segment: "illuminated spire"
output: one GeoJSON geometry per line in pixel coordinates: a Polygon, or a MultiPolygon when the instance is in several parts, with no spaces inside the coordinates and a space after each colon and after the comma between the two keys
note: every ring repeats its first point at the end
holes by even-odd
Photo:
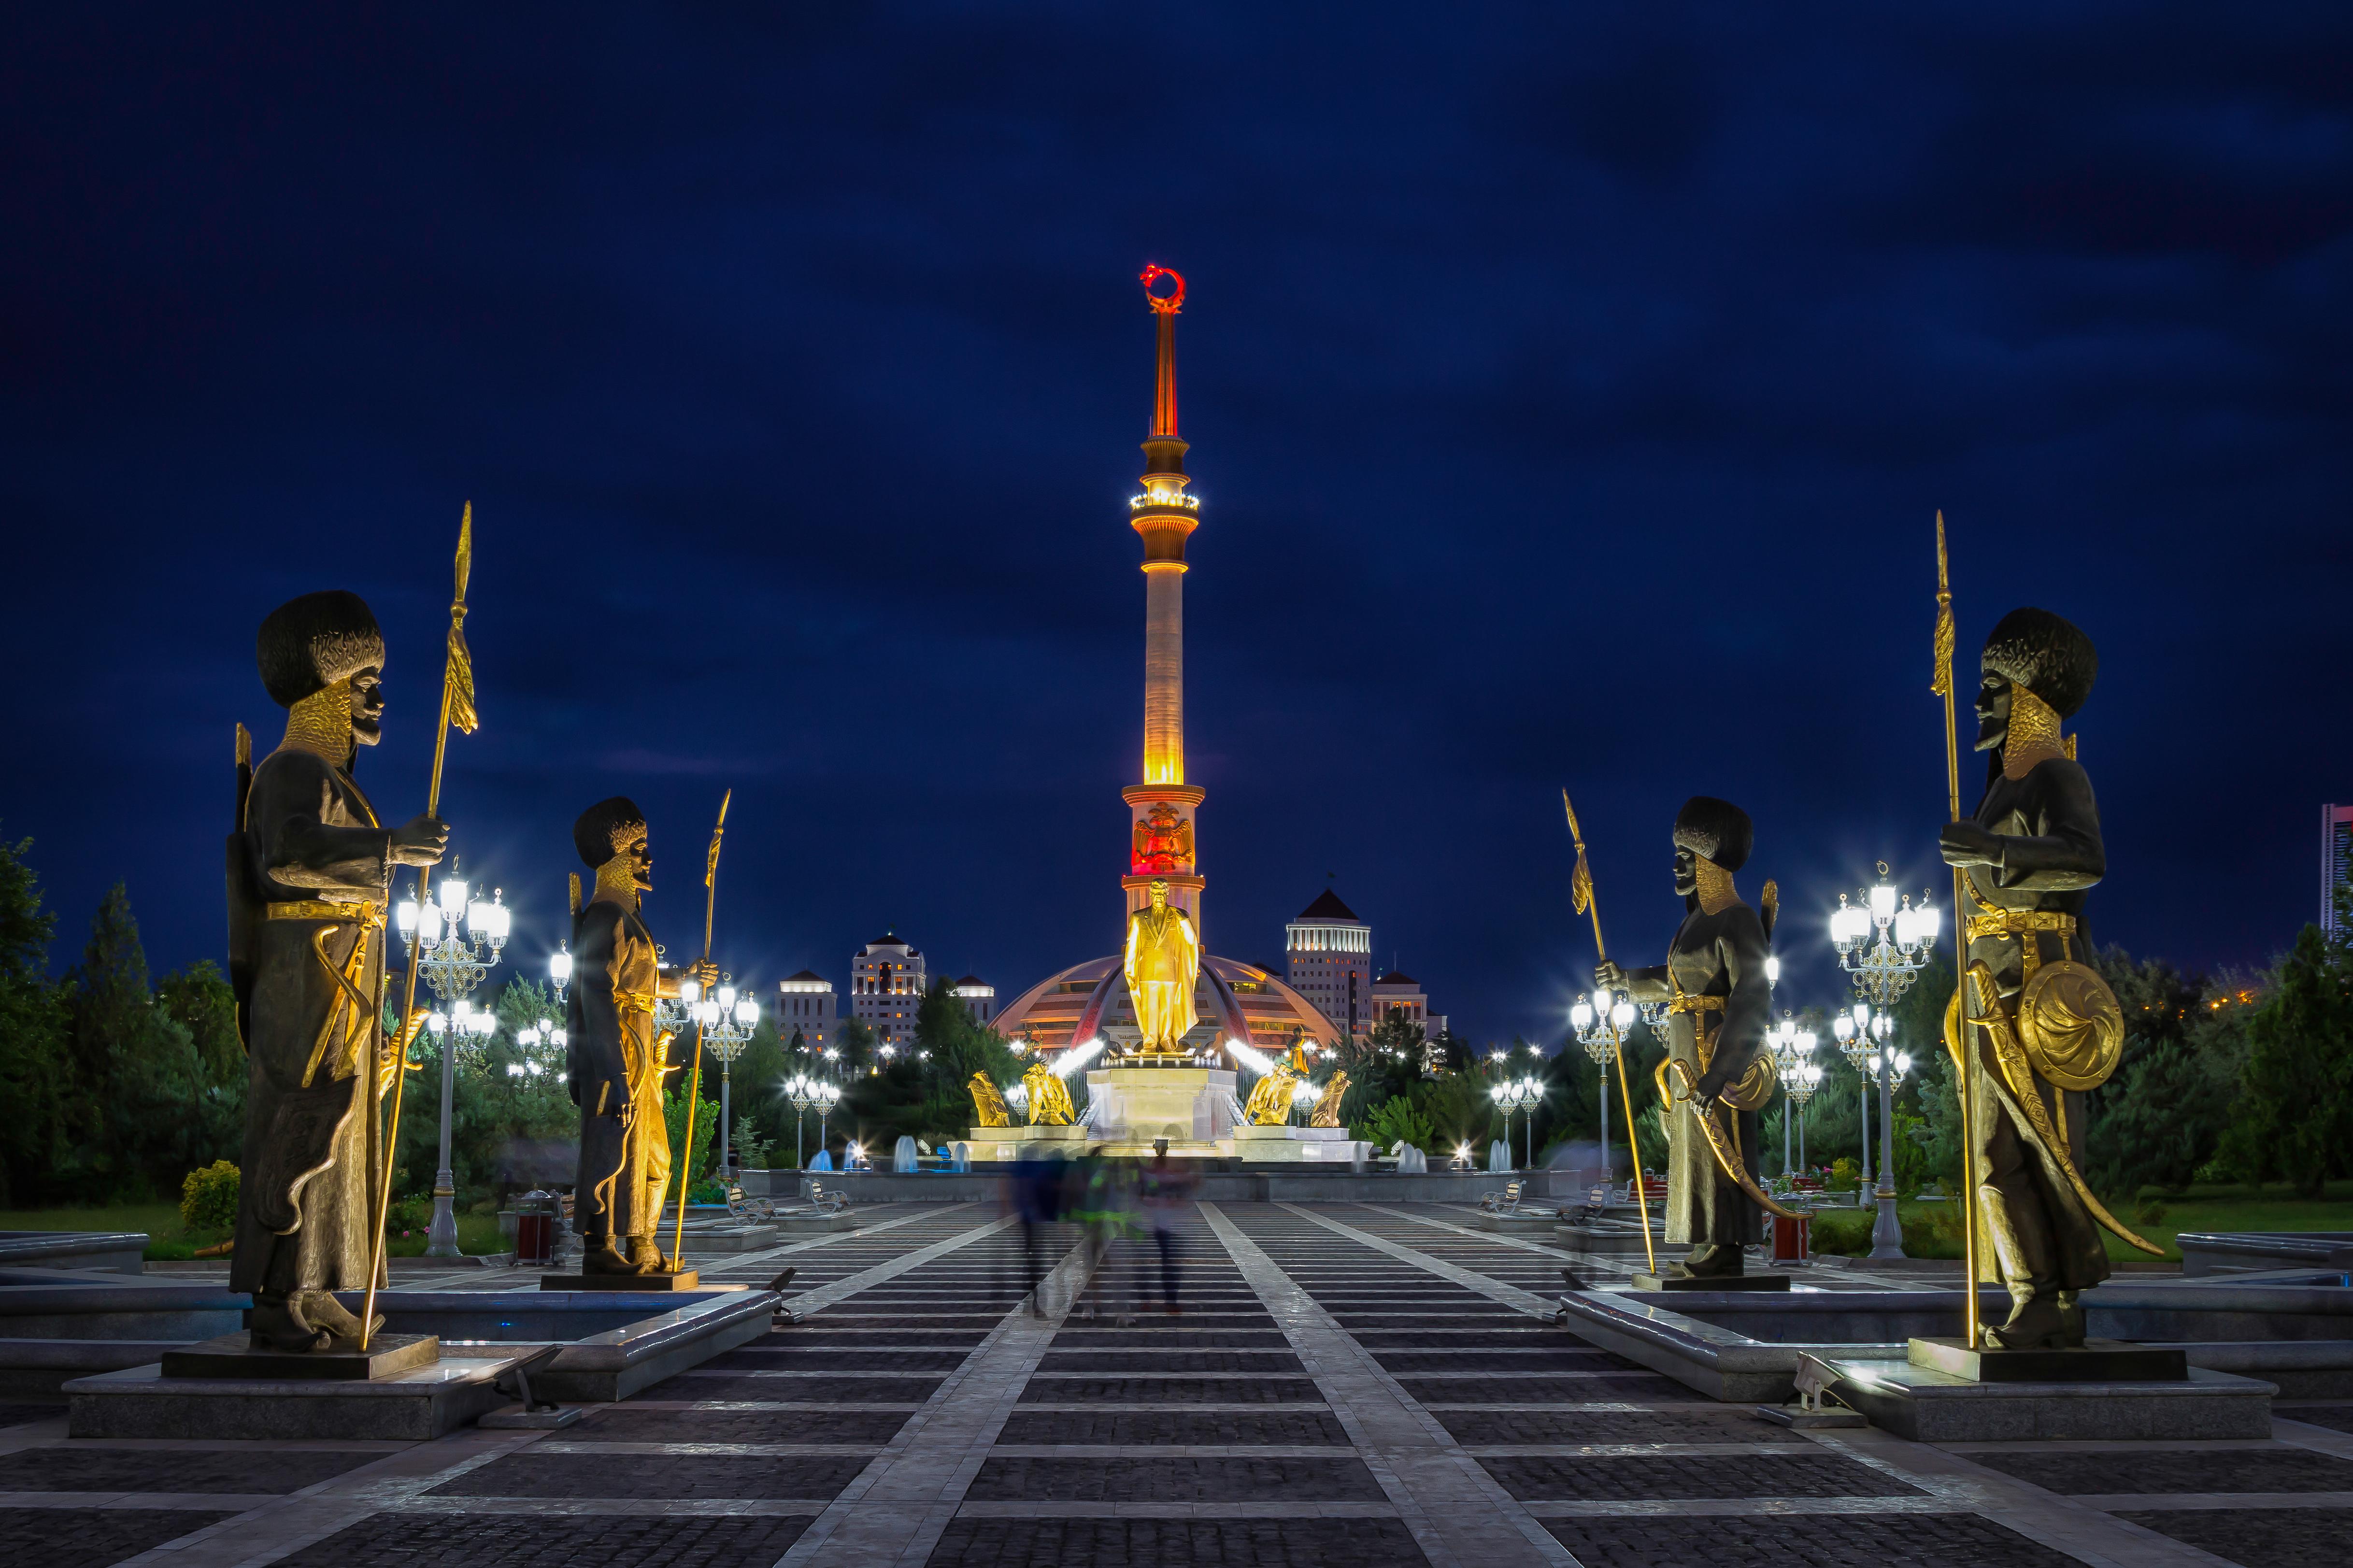
{"type": "Polygon", "coordinates": [[[1149,305],[1158,320],[1155,407],[1149,433],[1154,437],[1175,438],[1179,434],[1175,374],[1174,319],[1182,308],[1185,293],[1184,279],[1174,270],[1151,264],[1141,276],[1149,305]],[[1173,282],[1173,292],[1164,296],[1154,293],[1153,285],[1164,277],[1173,282]]]}

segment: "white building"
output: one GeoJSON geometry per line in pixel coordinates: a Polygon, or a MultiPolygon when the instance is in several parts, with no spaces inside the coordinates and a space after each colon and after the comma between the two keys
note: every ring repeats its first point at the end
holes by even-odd
{"type": "Polygon", "coordinates": [[[1398,971],[1393,970],[1372,982],[1370,992],[1372,1021],[1376,1026],[1394,1014],[1400,1014],[1409,1022],[1422,1025],[1426,1037],[1434,1037],[1446,1030],[1446,1016],[1430,1013],[1427,998],[1417,981],[1398,971]]]}
{"type": "Polygon", "coordinates": [[[950,993],[964,1003],[969,1015],[977,1023],[985,1026],[992,1024],[997,1010],[995,988],[976,975],[968,973],[955,983],[950,993]]]}
{"type": "Polygon", "coordinates": [[[1286,926],[1287,982],[1350,1037],[1365,1034],[1377,1019],[1371,1009],[1371,930],[1328,888],[1286,926]]]}
{"type": "Polygon", "coordinates": [[[802,1035],[806,1046],[813,1051],[820,1051],[832,1044],[836,1021],[834,984],[807,969],[778,984],[775,1019],[779,1038],[788,1047],[795,1033],[802,1035]]]}
{"type": "Polygon", "coordinates": [[[2353,870],[2353,805],[2325,804],[2321,809],[2321,847],[2320,863],[2321,884],[2319,925],[2325,935],[2337,937],[2335,899],[2337,888],[2353,870]]]}
{"type": "Polygon", "coordinates": [[[876,1045],[912,1046],[917,1014],[926,985],[924,959],[921,952],[889,931],[865,945],[852,957],[851,1016],[873,1032],[876,1045]]]}

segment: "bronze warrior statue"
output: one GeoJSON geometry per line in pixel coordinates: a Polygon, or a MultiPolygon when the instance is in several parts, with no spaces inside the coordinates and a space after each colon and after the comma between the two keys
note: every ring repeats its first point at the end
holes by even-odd
{"type": "MultiPolygon", "coordinates": [[[[651,889],[652,862],[645,816],[627,797],[613,797],[587,809],[574,826],[575,847],[596,874],[595,892],[575,919],[572,945],[575,976],[568,1008],[568,1088],[581,1112],[580,1160],[575,1194],[575,1224],[586,1247],[583,1273],[643,1275],[673,1270],[678,1264],[659,1252],[655,1237],[672,1164],[662,1103],[667,1035],[656,1036],[654,1002],[678,994],[680,977],[660,974],[656,944],[640,915],[641,895],[651,889]]],[[[685,971],[707,986],[718,978],[715,967],[704,962],[685,971]]]]}
{"type": "Polygon", "coordinates": [[[447,846],[447,826],[427,816],[386,831],[352,775],[357,748],[381,739],[385,647],[375,618],[357,595],[333,590],[301,596],[271,612],[259,631],[257,657],[265,689],[289,712],[284,741],[239,783],[236,827],[227,843],[230,973],[249,1066],[231,1289],[251,1293],[254,1343],[281,1350],[315,1351],[359,1336],[360,1323],[330,1292],[366,1289],[371,1250],[367,1124],[374,1104],[367,1074],[377,1072],[387,1088],[396,1053],[380,1037],[385,919],[393,867],[436,865],[447,846]]]}
{"type": "Polygon", "coordinates": [[[1673,879],[1688,910],[1662,966],[1626,971],[1606,959],[1594,970],[1597,985],[1622,989],[1636,1002],[1669,1004],[1669,1059],[1684,1063],[1696,1081],[1697,1100],[1672,1098],[1664,1063],[1659,1074],[1670,1145],[1666,1240],[1693,1247],[1674,1273],[1684,1278],[1733,1277],[1744,1273],[1743,1247],[1762,1239],[1758,1208],[1722,1167],[1699,1117],[1709,1117],[1754,1184],[1759,1143],[1757,1110],[1772,1093],[1771,1056],[1760,1050],[1768,1019],[1767,943],[1775,905],[1768,882],[1763,918],[1738,897],[1733,879],[1752,851],[1753,830],[1749,816],[1728,802],[1704,796],[1688,800],[1675,820],[1673,879]]]}
{"type": "MultiPolygon", "coordinates": [[[[2105,1080],[2120,1053],[2124,1026],[2115,997],[2094,970],[2081,916],[2086,890],[2105,875],[2104,847],[2094,791],[2060,725],[2085,701],[2096,674],[2096,651],[2083,631],[2049,611],[2023,607],[2004,617],[1989,636],[1981,658],[1978,749],[1990,752],[1988,789],[1973,817],[1942,830],[1942,857],[1965,873],[1968,970],[1947,1020],[1947,1047],[1968,1050],[1975,1113],[1969,1138],[1974,1182],[1993,1264],[2013,1298],[2010,1320],[1986,1331],[2000,1349],[2080,1346],[2084,1331],[2075,1294],[2109,1276],[2102,1224],[2134,1240],[2094,1199],[2079,1177],[2085,1116],[2082,1092],[2105,1080]]],[[[1992,1277],[1980,1252],[1980,1278],[1992,1277]]]]}

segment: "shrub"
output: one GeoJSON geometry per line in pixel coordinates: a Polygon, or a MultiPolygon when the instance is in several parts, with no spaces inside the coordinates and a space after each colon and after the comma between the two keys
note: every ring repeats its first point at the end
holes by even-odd
{"type": "Polygon", "coordinates": [[[235,1227],[239,1198],[239,1170],[236,1164],[222,1159],[206,1167],[189,1172],[184,1180],[180,1213],[184,1226],[190,1231],[228,1231],[235,1227]]]}
{"type": "Polygon", "coordinates": [[[2134,1212],[2134,1218],[2140,1223],[2154,1226],[2162,1224],[2168,1215],[2164,1205],[2152,1199],[2139,1203],[2134,1212]]]}
{"type": "Polygon", "coordinates": [[[1857,1161],[1842,1156],[1833,1161],[1826,1185],[1831,1191],[1853,1191],[1860,1185],[1860,1168],[1857,1161]]]}
{"type": "Polygon", "coordinates": [[[1364,1135],[1384,1150],[1400,1142],[1427,1152],[1434,1141],[1435,1134],[1428,1118],[1407,1095],[1397,1095],[1377,1105],[1365,1118],[1364,1135]]]}

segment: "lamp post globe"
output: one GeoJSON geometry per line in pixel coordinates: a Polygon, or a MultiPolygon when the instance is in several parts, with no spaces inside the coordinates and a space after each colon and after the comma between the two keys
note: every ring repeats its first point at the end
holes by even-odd
{"type": "Polygon", "coordinates": [[[393,909],[395,925],[405,944],[409,965],[448,1011],[433,1008],[427,1020],[441,1059],[440,1121],[438,1163],[426,1256],[453,1258],[461,1256],[455,1223],[452,1143],[456,1052],[464,1040],[485,1041],[498,1028],[494,1014],[474,1013],[469,996],[499,962],[512,930],[512,911],[503,905],[501,889],[483,900],[457,871],[454,859],[451,877],[433,884],[431,902],[403,899],[393,909]]]}
{"type": "Polygon", "coordinates": [[[1892,1047],[1894,1026],[1889,1011],[1931,960],[1941,923],[1940,914],[1925,890],[1916,905],[1889,881],[1886,862],[1878,862],[1879,881],[1858,893],[1852,904],[1844,894],[1830,921],[1833,945],[1860,1000],[1834,1026],[1841,1050],[1862,1076],[1863,1173],[1868,1184],[1870,1151],[1868,1108],[1871,1079],[1875,1077],[1879,1087],[1881,1134],[1871,1258],[1905,1258],[1893,1169],[1892,1106],[1897,1054],[1892,1047]]]}

